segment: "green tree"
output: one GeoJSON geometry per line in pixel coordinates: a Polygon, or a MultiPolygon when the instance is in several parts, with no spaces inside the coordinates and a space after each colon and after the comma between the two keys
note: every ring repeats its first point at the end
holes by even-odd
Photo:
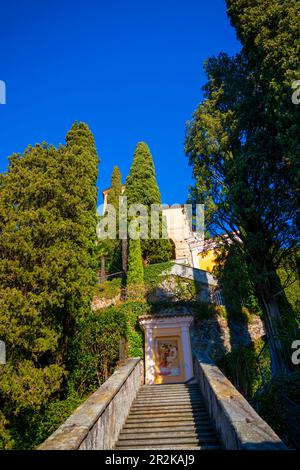
{"type": "MultiPolygon", "coordinates": [[[[101,270],[102,274],[99,278],[103,278],[104,260],[105,258],[105,267],[107,272],[111,273],[115,273],[122,270],[122,244],[119,238],[119,216],[120,206],[119,208],[120,199],[119,199],[122,194],[122,177],[119,168],[115,166],[112,173],[111,180],[111,184],[107,196],[107,204],[111,205],[114,209],[116,213],[106,210],[104,216],[107,220],[106,223],[110,226],[115,226],[115,234],[116,238],[99,239],[97,244],[98,246],[98,253],[101,263],[101,270]]],[[[102,218],[100,217],[100,222],[102,218]]]]}
{"type": "Polygon", "coordinates": [[[141,244],[140,238],[135,239],[137,240],[130,239],[129,242],[128,267],[127,276],[127,293],[128,297],[135,297],[143,295],[144,277],[144,271],[142,259],[141,244]]]}
{"type": "Polygon", "coordinates": [[[131,205],[138,204],[143,204],[148,210],[149,219],[148,232],[149,239],[141,239],[142,254],[145,262],[156,263],[170,260],[171,254],[171,247],[170,242],[167,238],[162,238],[163,232],[163,227],[164,221],[160,210],[158,225],[158,239],[151,238],[151,228],[150,211],[151,205],[161,206],[161,195],[157,184],[153,160],[149,148],[145,142],[139,142],[136,147],[130,172],[126,180],[126,187],[125,194],[127,197],[128,209],[131,205]]]}
{"type": "Polygon", "coordinates": [[[227,308],[228,318],[234,320],[244,318],[243,313],[243,307],[246,307],[252,313],[261,314],[261,312],[249,274],[249,270],[245,261],[245,256],[243,252],[237,244],[233,244],[229,246],[220,246],[217,252],[216,264],[214,268],[213,273],[218,280],[218,283],[222,292],[222,297],[227,308]]]}
{"type": "Polygon", "coordinates": [[[77,319],[89,312],[95,284],[98,265],[96,256],[97,252],[96,245],[97,238],[96,233],[96,227],[98,220],[96,211],[97,199],[97,192],[96,183],[98,171],[98,158],[93,135],[86,124],[75,122],[66,137],[66,145],[59,152],[59,163],[58,168],[60,172],[59,190],[54,202],[56,207],[60,211],[61,225],[60,235],[55,242],[60,253],[59,259],[63,269],[64,288],[62,292],[63,296],[62,313],[64,329],[66,335],[72,334],[77,319]]]}
{"type": "Polygon", "coordinates": [[[111,179],[111,183],[107,197],[107,204],[111,204],[115,209],[116,221],[116,240],[107,240],[107,244],[109,248],[110,257],[109,262],[109,272],[117,272],[122,270],[122,249],[124,245],[119,237],[119,224],[120,202],[120,198],[122,195],[122,177],[119,168],[115,166],[112,173],[111,179]]]}
{"type": "MultiPolygon", "coordinates": [[[[300,5],[298,0],[257,0],[250,2],[246,0],[226,0],[229,15],[232,24],[236,29],[238,37],[242,43],[244,52],[248,59],[252,75],[263,92],[263,102],[267,112],[264,117],[269,129],[269,139],[274,141],[273,158],[279,159],[281,163],[281,172],[285,179],[285,186],[281,188],[294,208],[293,219],[299,235],[300,225],[300,135],[299,131],[300,113],[300,106],[293,103],[291,98],[293,93],[299,98],[299,93],[292,87],[294,82],[300,79],[300,5]]],[[[300,86],[295,84],[299,91],[300,86]]]]}
{"type": "Polygon", "coordinates": [[[111,177],[111,184],[108,192],[107,199],[107,204],[111,204],[115,209],[117,218],[116,217],[117,225],[118,227],[119,213],[119,199],[122,194],[122,178],[121,173],[118,167],[119,166],[114,166],[113,171],[111,177]]]}
{"type": "Polygon", "coordinates": [[[282,287],[277,272],[283,258],[293,252],[297,242],[291,222],[294,214],[294,207],[285,189],[285,176],[281,171],[281,157],[277,152],[273,130],[267,117],[268,111],[264,101],[264,92],[253,74],[246,56],[243,52],[233,58],[221,53],[217,58],[210,58],[206,64],[206,70],[209,80],[204,88],[205,98],[195,113],[193,120],[188,126],[186,142],[186,152],[193,167],[196,183],[192,196],[195,200],[206,205],[206,219],[208,227],[215,234],[227,232],[231,241],[237,242],[233,235],[238,229],[241,242],[236,245],[241,249],[263,312],[268,333],[273,372],[284,371],[289,367],[289,358],[283,347],[278,333],[284,324],[287,329],[289,322],[294,332],[294,326],[282,287]]]}
{"type": "Polygon", "coordinates": [[[66,145],[57,149],[44,143],[27,149],[23,155],[15,154],[11,157],[7,174],[1,175],[0,187],[0,338],[5,341],[7,349],[7,364],[1,366],[0,389],[0,403],[6,420],[21,413],[37,412],[51,399],[61,392],[65,375],[69,342],[74,333],[76,324],[89,312],[95,280],[96,266],[95,250],[96,232],[96,183],[98,159],[92,134],[86,125],[75,123],[66,137],[66,145]]]}

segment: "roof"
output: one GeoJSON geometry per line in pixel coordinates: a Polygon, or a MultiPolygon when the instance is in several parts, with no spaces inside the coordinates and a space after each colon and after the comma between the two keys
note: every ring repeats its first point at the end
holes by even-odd
{"type": "Polygon", "coordinates": [[[139,319],[148,320],[146,319],[164,318],[188,316],[193,316],[193,312],[185,307],[179,307],[173,306],[161,310],[161,311],[150,314],[139,316],[139,319]]]}

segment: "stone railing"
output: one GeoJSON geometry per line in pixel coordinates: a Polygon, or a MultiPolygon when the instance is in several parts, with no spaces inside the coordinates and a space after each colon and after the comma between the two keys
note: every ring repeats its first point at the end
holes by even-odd
{"type": "Polygon", "coordinates": [[[140,387],[144,383],[143,362],[140,358],[131,358],[126,361],[125,365],[116,370],[113,375],[72,414],[44,443],[39,446],[38,450],[108,450],[113,448],[120,432],[126,419],[133,401],[140,387]]]}
{"type": "Polygon", "coordinates": [[[255,411],[245,399],[237,390],[214,363],[206,354],[198,352],[194,354],[194,370],[195,376],[199,384],[211,418],[217,431],[222,445],[224,449],[233,450],[287,450],[286,446],[269,426],[255,411]]]}
{"type": "Polygon", "coordinates": [[[172,267],[168,269],[161,274],[166,275],[166,274],[173,275],[181,277],[188,279],[211,286],[217,286],[217,281],[215,277],[210,273],[206,271],[196,268],[184,265],[184,264],[173,263],[172,267]]]}

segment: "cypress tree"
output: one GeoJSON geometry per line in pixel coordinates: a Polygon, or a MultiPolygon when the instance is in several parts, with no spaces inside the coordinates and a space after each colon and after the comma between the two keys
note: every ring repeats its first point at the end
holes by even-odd
{"type": "Polygon", "coordinates": [[[117,219],[117,225],[118,225],[119,203],[119,197],[121,196],[122,192],[122,183],[121,179],[122,179],[121,173],[118,167],[119,166],[114,166],[113,171],[111,177],[111,184],[108,192],[107,199],[107,203],[113,205],[116,211],[117,219]]]}
{"type": "Polygon", "coordinates": [[[150,209],[152,204],[161,205],[161,195],[157,184],[153,160],[148,145],[143,142],[139,142],[136,147],[130,172],[126,180],[126,187],[125,194],[127,197],[128,208],[134,204],[142,204],[148,208],[149,223],[148,232],[149,239],[141,240],[142,255],[146,262],[156,263],[170,260],[171,254],[170,240],[162,238],[162,229],[163,223],[162,214],[160,214],[159,221],[159,239],[151,239],[151,232],[150,209]]]}
{"type": "Polygon", "coordinates": [[[66,137],[66,144],[59,153],[59,165],[62,193],[57,197],[56,205],[64,222],[59,240],[62,250],[60,257],[65,265],[65,272],[64,276],[67,287],[64,293],[64,300],[63,309],[66,328],[72,327],[80,317],[89,311],[96,279],[97,264],[96,251],[96,226],[98,221],[96,212],[97,198],[96,184],[98,168],[98,158],[93,135],[86,124],[75,122],[66,137]]]}
{"type": "Polygon", "coordinates": [[[140,294],[143,294],[144,278],[144,272],[142,260],[141,243],[140,237],[135,240],[131,239],[129,241],[128,270],[127,273],[127,296],[132,298],[133,297],[139,297],[140,294]]]}
{"type": "MultiPolygon", "coordinates": [[[[109,273],[114,273],[122,270],[121,242],[119,239],[119,199],[122,194],[122,176],[120,171],[118,167],[114,165],[113,171],[111,177],[111,184],[108,192],[107,199],[107,204],[112,205],[115,209],[116,221],[111,221],[112,223],[116,222],[116,239],[114,240],[111,239],[99,240],[99,246],[103,255],[105,256],[105,265],[109,273]]],[[[108,210],[104,216],[109,216],[108,210]]]]}
{"type": "MultiPolygon", "coordinates": [[[[14,154],[10,159],[8,172],[1,176],[0,190],[0,338],[6,343],[7,363],[1,367],[0,384],[0,399],[2,414],[2,422],[9,426],[11,420],[20,414],[40,408],[60,389],[64,374],[64,367],[58,364],[58,345],[61,340],[62,334],[59,320],[56,316],[56,311],[62,300],[56,283],[60,266],[54,246],[56,237],[59,232],[55,210],[54,200],[57,172],[57,153],[55,149],[44,144],[28,148],[23,155],[14,154]]],[[[2,448],[6,447],[9,440],[9,434],[2,430],[2,448]]]]}
{"type": "Polygon", "coordinates": [[[98,159],[92,134],[86,125],[75,123],[66,138],[66,145],[57,149],[44,143],[27,149],[23,155],[15,154],[10,158],[8,172],[0,177],[0,339],[6,342],[7,364],[1,367],[0,386],[0,400],[2,412],[2,422],[15,420],[20,416],[31,416],[62,390],[69,340],[74,335],[75,327],[90,309],[93,287],[95,280],[96,200],[96,184],[98,159]]]}

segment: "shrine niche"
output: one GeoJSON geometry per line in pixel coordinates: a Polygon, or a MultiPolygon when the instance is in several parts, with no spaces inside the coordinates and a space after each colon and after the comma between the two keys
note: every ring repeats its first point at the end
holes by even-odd
{"type": "Polygon", "coordinates": [[[193,319],[191,315],[182,314],[166,315],[161,314],[159,315],[144,316],[139,318],[139,322],[145,333],[145,378],[146,384],[182,383],[190,380],[193,376],[193,372],[189,330],[190,325],[193,319]]]}

